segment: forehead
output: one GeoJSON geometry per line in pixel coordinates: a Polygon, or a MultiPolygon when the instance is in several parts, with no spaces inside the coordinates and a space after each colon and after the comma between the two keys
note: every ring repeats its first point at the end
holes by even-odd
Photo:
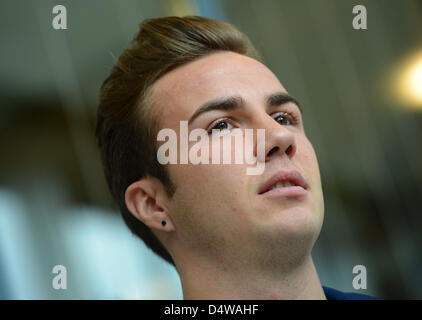
{"type": "Polygon", "coordinates": [[[187,120],[199,106],[208,101],[216,98],[232,96],[241,96],[248,103],[259,103],[268,95],[276,91],[287,92],[277,78],[265,65],[251,58],[232,52],[219,52],[204,57],[175,69],[163,76],[153,85],[150,97],[160,116],[161,123],[164,127],[170,120],[187,120]]]}

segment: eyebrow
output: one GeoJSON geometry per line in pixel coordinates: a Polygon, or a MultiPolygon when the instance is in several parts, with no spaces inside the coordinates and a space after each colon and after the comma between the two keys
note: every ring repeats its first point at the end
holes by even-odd
{"type": "MultiPolygon", "coordinates": [[[[192,123],[198,116],[206,112],[214,110],[223,110],[225,111],[239,109],[244,107],[245,103],[241,96],[232,96],[230,97],[220,98],[214,99],[205,103],[198,108],[190,118],[188,121],[188,124],[192,123]]],[[[285,104],[289,102],[296,104],[302,114],[302,111],[300,105],[296,99],[290,95],[282,92],[277,92],[268,96],[266,100],[266,105],[272,107],[279,106],[285,104]]]]}

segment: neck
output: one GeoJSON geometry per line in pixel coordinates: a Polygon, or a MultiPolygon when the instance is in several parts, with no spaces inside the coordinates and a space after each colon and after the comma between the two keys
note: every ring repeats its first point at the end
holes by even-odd
{"type": "Polygon", "coordinates": [[[303,259],[301,263],[291,268],[277,268],[260,270],[250,267],[245,263],[242,268],[230,268],[219,265],[206,263],[196,260],[195,263],[180,265],[178,267],[183,289],[184,299],[196,299],[211,300],[215,299],[266,300],[287,300],[296,299],[300,300],[317,299],[326,299],[311,256],[310,254],[303,259]]]}

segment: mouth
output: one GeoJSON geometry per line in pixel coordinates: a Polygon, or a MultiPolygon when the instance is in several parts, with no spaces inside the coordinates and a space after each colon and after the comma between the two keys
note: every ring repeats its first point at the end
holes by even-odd
{"type": "Polygon", "coordinates": [[[309,188],[309,186],[306,181],[303,177],[298,171],[294,170],[286,171],[288,170],[282,170],[274,175],[262,185],[259,189],[258,194],[268,196],[283,196],[290,197],[301,196],[306,194],[309,188]]]}

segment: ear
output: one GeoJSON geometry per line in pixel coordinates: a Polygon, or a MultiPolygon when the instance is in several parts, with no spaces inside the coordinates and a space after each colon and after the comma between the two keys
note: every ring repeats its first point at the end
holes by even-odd
{"type": "Polygon", "coordinates": [[[128,209],[137,219],[141,221],[151,229],[154,230],[168,232],[175,230],[174,225],[170,217],[167,207],[167,203],[168,199],[167,194],[163,185],[158,179],[149,176],[131,184],[126,190],[125,195],[125,201],[128,209]]]}

